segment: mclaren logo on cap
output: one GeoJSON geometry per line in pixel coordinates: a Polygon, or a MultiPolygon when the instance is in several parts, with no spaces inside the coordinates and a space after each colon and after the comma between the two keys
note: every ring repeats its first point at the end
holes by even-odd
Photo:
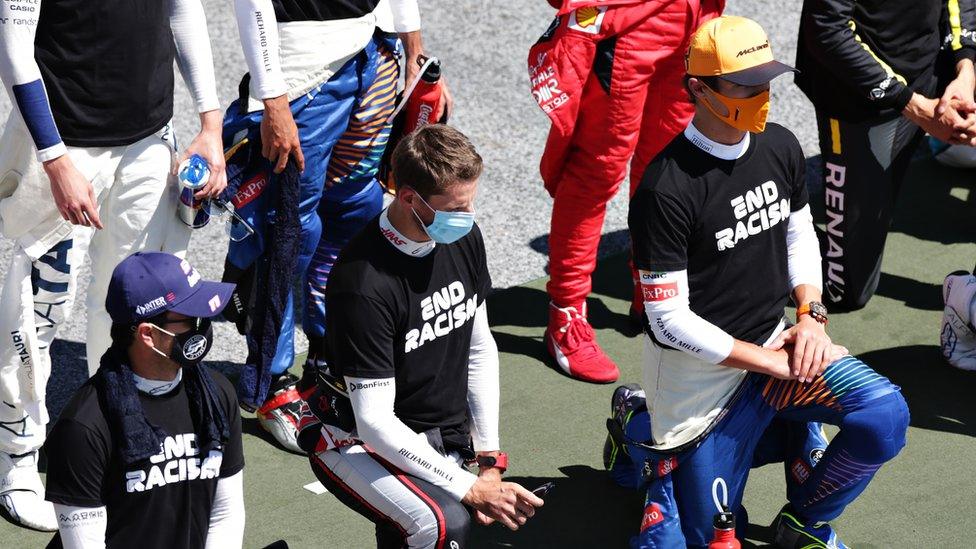
{"type": "Polygon", "coordinates": [[[742,50],[737,53],[736,57],[741,57],[741,56],[757,52],[770,47],[768,40],[766,42],[760,45],[754,46],[750,48],[742,50]]]}

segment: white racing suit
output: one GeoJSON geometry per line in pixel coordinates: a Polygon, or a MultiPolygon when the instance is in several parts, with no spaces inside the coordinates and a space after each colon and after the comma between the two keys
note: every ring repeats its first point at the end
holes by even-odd
{"type": "Polygon", "coordinates": [[[77,277],[87,251],[91,257],[91,279],[87,299],[87,351],[89,375],[98,367],[100,357],[109,346],[111,321],[104,307],[111,272],[120,261],[133,252],[147,250],[185,254],[191,231],[176,218],[177,190],[175,177],[170,175],[174,160],[175,144],[171,123],[131,145],[110,147],[67,147],[67,152],[77,169],[93,186],[103,230],[72,225],[61,217],[51,193],[50,183],[37,159],[26,127],[16,113],[11,116],[0,139],[0,233],[15,242],[8,270],[0,292],[0,433],[0,452],[17,455],[36,450],[43,444],[48,416],[45,400],[45,387],[51,372],[50,347],[61,324],[70,315],[77,287],[77,277]]]}

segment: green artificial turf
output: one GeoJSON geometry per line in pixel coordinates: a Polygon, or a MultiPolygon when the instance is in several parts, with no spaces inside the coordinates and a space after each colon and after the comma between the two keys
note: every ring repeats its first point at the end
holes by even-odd
{"type": "MultiPolygon", "coordinates": [[[[865,310],[831,316],[830,335],[901,386],[913,412],[908,445],[894,461],[881,469],[871,486],[834,524],[847,544],[857,548],[970,547],[976,519],[973,508],[976,480],[972,465],[976,452],[976,375],[949,368],[941,359],[938,344],[941,313],[941,281],[949,271],[971,269],[976,258],[976,234],[970,172],[952,171],[923,158],[913,165],[888,244],[880,288],[865,310]]],[[[511,456],[509,478],[532,488],[552,479],[557,485],[535,519],[517,533],[497,526],[474,529],[474,547],[623,547],[639,527],[642,495],[613,486],[602,470],[601,453],[612,385],[598,386],[573,381],[550,367],[542,341],[548,303],[542,279],[494,294],[489,298],[489,315],[501,354],[502,445],[511,456]]],[[[259,548],[283,538],[293,547],[369,547],[374,543],[371,524],[343,506],[330,494],[314,495],[301,487],[314,479],[306,459],[275,449],[251,415],[245,417],[247,527],[244,546],[259,548]]],[[[626,314],[631,290],[625,256],[616,256],[601,262],[595,277],[589,315],[603,347],[621,367],[623,382],[639,381],[641,344],[630,328],[626,314]]],[[[744,500],[753,524],[749,541],[761,544],[770,540],[766,527],[784,502],[783,466],[768,466],[752,472],[744,500]]],[[[0,547],[42,547],[51,534],[35,534],[0,522],[0,547]]]]}

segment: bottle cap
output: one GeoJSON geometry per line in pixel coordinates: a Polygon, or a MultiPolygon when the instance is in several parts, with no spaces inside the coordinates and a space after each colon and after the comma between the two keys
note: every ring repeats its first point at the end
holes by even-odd
{"type": "Polygon", "coordinates": [[[713,528],[720,530],[726,530],[735,529],[735,516],[727,507],[723,507],[723,511],[714,515],[713,522],[713,528]]]}
{"type": "Polygon", "coordinates": [[[178,171],[178,176],[181,182],[187,187],[194,189],[199,189],[206,185],[209,179],[210,172],[207,161],[199,155],[195,154],[181,162],[178,171]]]}
{"type": "MultiPolygon", "coordinates": [[[[441,66],[438,58],[430,58],[430,62],[422,74],[421,79],[426,82],[431,83],[436,83],[441,78],[441,66]]],[[[428,58],[426,57],[419,56],[417,62],[422,66],[427,62],[428,58]]]]}

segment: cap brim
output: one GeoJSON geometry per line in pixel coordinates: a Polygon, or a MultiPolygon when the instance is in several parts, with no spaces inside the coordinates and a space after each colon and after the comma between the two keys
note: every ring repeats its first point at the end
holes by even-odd
{"type": "Polygon", "coordinates": [[[201,280],[196,288],[195,292],[178,303],[169,308],[170,311],[196,318],[210,318],[219,315],[230,301],[235,285],[233,284],[201,280]]]}
{"type": "Polygon", "coordinates": [[[767,62],[767,63],[736,72],[719,75],[719,77],[739,85],[746,86],[758,86],[769,82],[778,76],[788,72],[799,72],[795,68],[775,60],[767,62]]]}

